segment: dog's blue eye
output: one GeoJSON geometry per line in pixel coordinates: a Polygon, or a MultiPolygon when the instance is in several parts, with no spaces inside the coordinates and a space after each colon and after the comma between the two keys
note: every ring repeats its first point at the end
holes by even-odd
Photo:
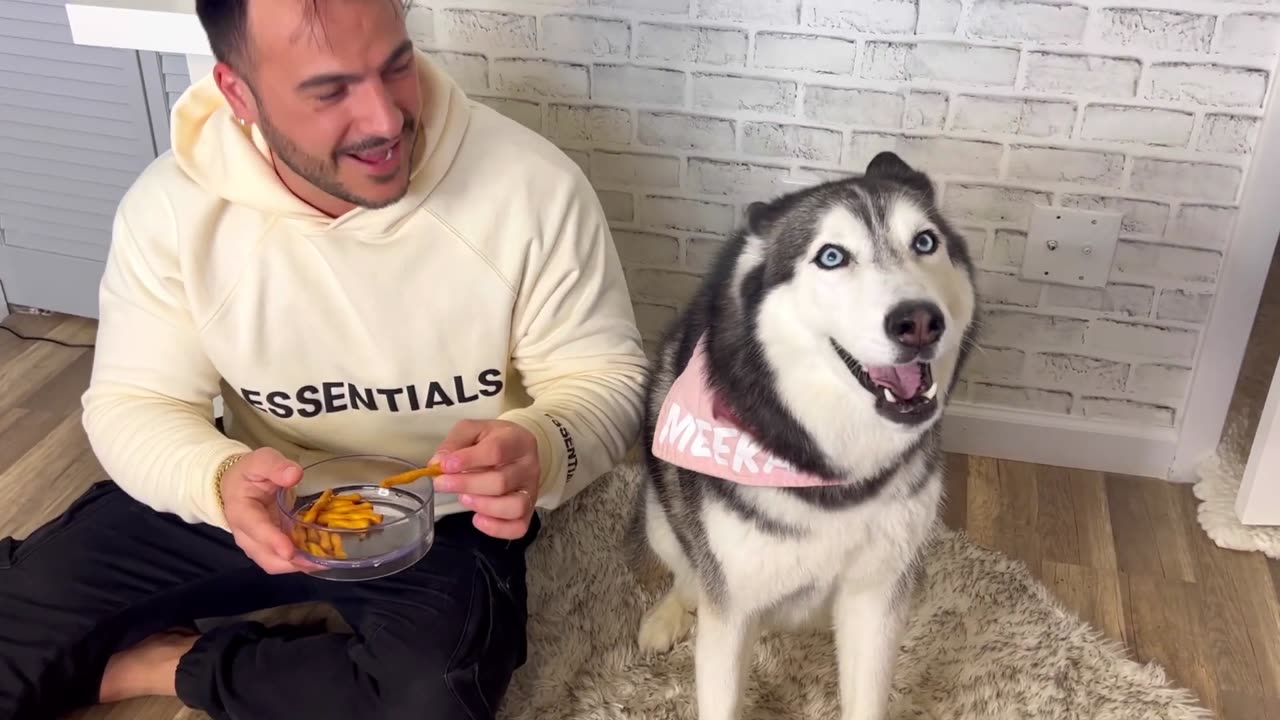
{"type": "Polygon", "coordinates": [[[820,267],[827,269],[833,269],[841,267],[848,264],[848,254],[844,249],[834,245],[824,245],[819,251],[815,260],[820,267]]]}
{"type": "Polygon", "coordinates": [[[925,255],[933,253],[937,249],[938,243],[936,237],[930,232],[926,231],[917,234],[913,240],[912,246],[914,251],[919,254],[925,255]]]}

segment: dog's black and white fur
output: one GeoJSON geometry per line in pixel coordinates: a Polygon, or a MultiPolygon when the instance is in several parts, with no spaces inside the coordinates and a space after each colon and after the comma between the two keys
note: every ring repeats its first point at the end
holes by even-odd
{"type": "Polygon", "coordinates": [[[650,548],[673,575],[671,590],[646,614],[637,636],[642,650],[663,652],[686,635],[696,620],[696,683],[699,720],[728,720],[737,717],[755,640],[762,629],[833,624],[844,720],[883,720],[899,639],[926,542],[935,526],[942,490],[938,419],[966,355],[976,304],[972,264],[966,242],[939,213],[931,180],[889,152],[871,160],[863,176],[819,184],[751,207],[745,225],[727,242],[698,293],[667,333],[648,388],[643,438],[648,477],[638,497],[631,539],[650,548]],[[801,488],[752,487],[678,468],[652,455],[655,423],[667,391],[705,332],[709,385],[765,449],[828,484],[801,488]],[[882,383],[895,369],[915,363],[924,382],[882,383]]]}

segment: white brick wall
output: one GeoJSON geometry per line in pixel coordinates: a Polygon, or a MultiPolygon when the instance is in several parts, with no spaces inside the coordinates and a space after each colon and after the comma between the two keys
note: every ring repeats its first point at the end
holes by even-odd
{"type": "Polygon", "coordinates": [[[1261,119],[1255,117],[1220,114],[1210,114],[1205,116],[1196,149],[1207,152],[1222,153],[1247,154],[1252,152],[1256,141],[1261,119]]]}
{"type": "Polygon", "coordinates": [[[1034,377],[1042,378],[1047,383],[1067,389],[1092,391],[1117,392],[1122,391],[1129,374],[1129,365],[1123,362],[1070,354],[1052,353],[1042,353],[1034,355],[1028,372],[1034,377]]]}
{"type": "Polygon", "coordinates": [[[1267,88],[1268,73],[1264,70],[1244,68],[1210,63],[1167,62],[1154,64],[1149,68],[1146,92],[1152,99],[1198,105],[1212,105],[1260,108],[1267,88]]]}
{"type": "Polygon", "coordinates": [[[1118,315],[1127,317],[1142,318],[1149,317],[1153,307],[1155,296],[1155,290],[1148,286],[1113,283],[1104,288],[1090,288],[1063,286],[1051,286],[1047,288],[1043,306],[1053,308],[1064,308],[1093,311],[1103,315],[1118,315]]]}
{"type": "Polygon", "coordinates": [[[745,65],[749,46],[749,36],[747,31],[706,26],[641,23],[637,27],[637,58],[646,61],[739,66],[745,65]]]}
{"type": "Polygon", "coordinates": [[[677,113],[661,113],[639,112],[638,138],[639,144],[667,150],[697,150],[732,151],[735,145],[735,123],[731,120],[717,117],[701,116],[677,113]]]}
{"type": "Polygon", "coordinates": [[[1098,11],[1092,38],[1098,42],[1118,46],[1124,45],[1146,49],[1198,53],[1209,52],[1216,21],[1215,15],[1147,9],[1108,8],[1098,11]]]}
{"type": "Polygon", "coordinates": [[[756,34],[754,62],[758,67],[800,70],[810,70],[823,73],[852,73],[855,64],[857,44],[851,40],[814,35],[772,32],[760,32],[756,34]]]}
{"type": "Polygon", "coordinates": [[[1033,2],[1018,0],[975,0],[969,17],[968,36],[991,40],[1027,40],[1050,44],[1067,44],[1079,41],[1083,36],[1088,16],[1088,9],[1082,6],[1066,4],[1033,2]]]}
{"type": "Polygon", "coordinates": [[[1272,69],[1280,49],[1280,3],[1275,0],[1143,0],[1137,3],[1045,0],[415,0],[411,33],[473,97],[552,139],[589,174],[610,219],[649,347],[688,297],[747,203],[793,189],[785,180],[813,181],[855,174],[874,153],[889,148],[934,173],[944,208],[972,241],[985,319],[981,342],[959,397],[971,402],[1162,426],[1177,422],[1254,148],[1272,69]],[[1019,278],[1031,210],[1036,204],[1122,212],[1121,241],[1106,288],[1046,286],[1019,278]]]}
{"type": "Polygon", "coordinates": [[[1121,142],[1133,142],[1172,147],[1186,147],[1192,134],[1195,116],[1189,112],[1137,106],[1106,104],[1089,105],[1084,112],[1081,137],[1087,140],[1105,140],[1121,142]]]}
{"type": "Polygon", "coordinates": [[[631,33],[629,24],[623,20],[574,15],[549,15],[543,18],[541,42],[541,49],[559,53],[584,54],[599,57],[619,56],[626,57],[629,53],[631,33]]]}
{"type": "Polygon", "coordinates": [[[1076,103],[1067,101],[1039,100],[1011,97],[989,97],[962,95],[956,98],[956,109],[952,124],[952,130],[983,133],[1018,134],[1047,138],[1068,138],[1075,124],[1076,103]]]}
{"type": "Polygon", "coordinates": [[[1025,74],[1023,89],[1065,95],[1130,98],[1135,95],[1142,63],[1132,58],[1080,53],[1028,52],[1024,58],[1025,74]]]}

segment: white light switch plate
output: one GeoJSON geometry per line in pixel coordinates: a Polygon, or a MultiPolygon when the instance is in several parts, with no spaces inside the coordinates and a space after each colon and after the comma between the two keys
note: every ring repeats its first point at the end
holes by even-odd
{"type": "Polygon", "coordinates": [[[1113,262],[1122,218],[1122,214],[1053,207],[1035,207],[1032,214],[1020,276],[1028,280],[1084,287],[1105,287],[1113,262]]]}

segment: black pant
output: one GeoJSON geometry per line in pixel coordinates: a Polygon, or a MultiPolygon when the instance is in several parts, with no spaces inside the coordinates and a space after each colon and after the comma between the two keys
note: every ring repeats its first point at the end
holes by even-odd
{"type": "Polygon", "coordinates": [[[308,601],[330,602],[355,633],[328,633],[324,628],[267,626],[245,621],[205,632],[179,664],[175,687],[182,702],[220,719],[284,720],[364,717],[384,719],[477,720],[493,718],[514,670],[524,663],[526,619],[525,550],[538,532],[537,517],[527,537],[517,543],[493,538],[474,529],[469,513],[440,519],[434,546],[415,566],[383,579],[356,583],[330,582],[299,574],[269,576],[247,559],[228,533],[206,525],[192,525],[138,503],[108,480],[94,485],[64,513],[24,540],[0,539],[0,720],[51,720],[75,708],[95,704],[103,669],[110,655],[150,635],[203,618],[236,616],[263,608],[308,601]]]}

